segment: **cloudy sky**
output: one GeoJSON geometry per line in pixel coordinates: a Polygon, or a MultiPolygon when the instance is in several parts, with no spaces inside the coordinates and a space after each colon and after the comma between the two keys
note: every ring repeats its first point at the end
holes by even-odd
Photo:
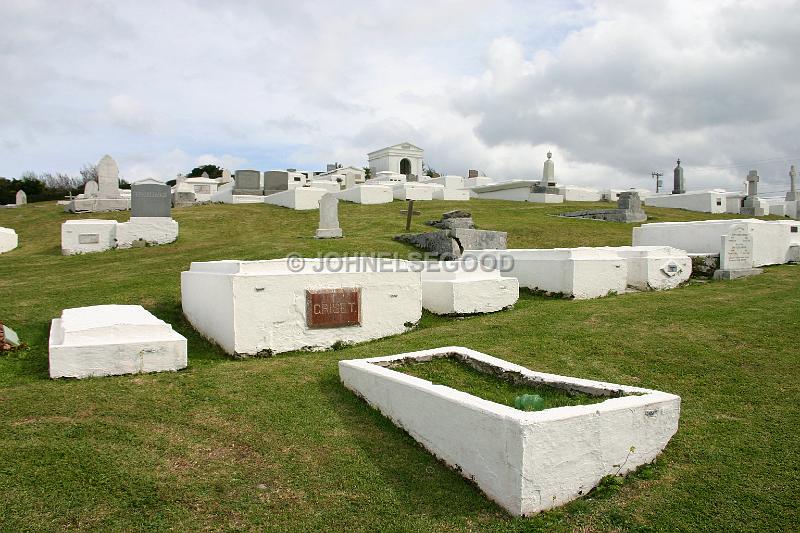
{"type": "Polygon", "coordinates": [[[652,187],[651,171],[663,171],[669,183],[676,156],[683,160],[690,189],[716,187],[739,188],[750,167],[760,170],[763,191],[786,190],[789,164],[800,164],[800,0],[563,2],[495,0],[332,2],[245,0],[92,1],[2,0],[0,8],[0,176],[16,177],[25,170],[73,173],[108,152],[118,160],[123,178],[170,178],[204,162],[232,168],[323,168],[328,161],[365,166],[366,152],[406,140],[425,149],[425,163],[442,173],[464,174],[472,167],[498,179],[539,178],[547,149],[553,150],[559,182],[576,185],[652,187]]]}

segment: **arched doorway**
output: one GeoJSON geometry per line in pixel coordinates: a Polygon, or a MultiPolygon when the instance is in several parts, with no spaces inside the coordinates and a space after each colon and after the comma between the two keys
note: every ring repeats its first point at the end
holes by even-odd
{"type": "Polygon", "coordinates": [[[411,164],[409,159],[405,158],[403,158],[400,162],[400,174],[409,175],[411,174],[411,164]]]}

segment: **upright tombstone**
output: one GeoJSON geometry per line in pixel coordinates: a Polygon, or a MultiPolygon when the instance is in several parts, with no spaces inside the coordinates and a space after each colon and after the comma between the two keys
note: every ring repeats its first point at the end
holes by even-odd
{"type": "Polygon", "coordinates": [[[261,182],[261,172],[257,170],[236,170],[234,177],[235,182],[233,192],[234,195],[254,195],[259,196],[263,194],[263,188],[261,182]]]}
{"type": "Polygon", "coordinates": [[[759,268],[753,268],[753,239],[748,227],[744,225],[735,225],[730,228],[728,235],[721,235],[720,268],[714,274],[714,279],[723,279],[727,280],[756,275],[764,271],[759,268]]]}
{"type": "Polygon", "coordinates": [[[763,216],[767,214],[762,206],[761,200],[758,196],[757,186],[760,178],[759,177],[756,170],[751,170],[746,178],[747,188],[747,195],[743,201],[741,209],[741,214],[755,216],[763,216]]]}
{"type": "Polygon", "coordinates": [[[289,178],[290,171],[274,170],[264,172],[264,195],[269,195],[288,190],[289,178]]]}
{"type": "Polygon", "coordinates": [[[171,201],[171,188],[165,183],[152,179],[148,179],[133,183],[131,189],[131,217],[170,217],[171,201]]]}
{"type": "Polygon", "coordinates": [[[320,222],[319,227],[316,232],[316,238],[320,239],[337,238],[342,238],[342,231],[339,224],[338,215],[338,198],[330,193],[326,193],[319,201],[320,222]]]}
{"type": "Polygon", "coordinates": [[[221,184],[230,183],[232,180],[230,170],[226,169],[222,169],[222,174],[219,180],[221,184]]]}
{"type": "Polygon", "coordinates": [[[796,189],[796,180],[797,172],[795,168],[795,165],[791,165],[789,173],[790,181],[790,189],[786,196],[786,201],[800,201],[800,193],[796,189]]]}
{"type": "Polygon", "coordinates": [[[16,205],[20,205],[27,204],[27,196],[24,190],[18,190],[16,194],[15,203],[16,205]]]}
{"type": "Polygon", "coordinates": [[[90,180],[85,183],[84,188],[84,197],[88,198],[97,197],[99,189],[97,181],[90,180]]]}
{"type": "Polygon", "coordinates": [[[552,153],[548,150],[546,162],[544,161],[542,182],[541,185],[545,187],[551,186],[555,186],[556,182],[554,172],[554,163],[551,158],[552,158],[552,153]]]}
{"type": "Polygon", "coordinates": [[[674,178],[674,185],[673,189],[672,194],[683,194],[686,192],[684,175],[683,170],[680,163],[680,159],[677,160],[677,165],[674,170],[673,174],[674,178]]]}
{"type": "Polygon", "coordinates": [[[105,155],[99,162],[97,166],[98,197],[103,198],[120,198],[119,185],[119,170],[116,162],[111,156],[105,155]]]}

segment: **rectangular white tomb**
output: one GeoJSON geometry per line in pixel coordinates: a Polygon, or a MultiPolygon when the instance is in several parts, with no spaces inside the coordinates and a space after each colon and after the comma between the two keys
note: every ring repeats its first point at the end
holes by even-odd
{"type": "Polygon", "coordinates": [[[562,505],[588,492],[606,475],[624,474],[653,461],[665,447],[678,428],[681,397],[659,391],[537,372],[463,347],[444,347],[435,349],[366,359],[339,361],[339,372],[342,383],[407,432],[433,454],[474,482],[490,498],[514,515],[528,515],[562,505]],[[447,356],[457,358],[480,370],[490,369],[494,373],[508,372],[525,381],[609,398],[599,403],[553,408],[529,412],[489,401],[452,388],[392,370],[391,366],[413,359],[421,361],[447,356]]]}
{"type": "Polygon", "coordinates": [[[63,310],[61,317],[52,320],[49,341],[49,370],[51,378],[70,377],[79,378],[137,373],[179,370],[187,366],[187,343],[185,337],[175,332],[169,324],[157,318],[139,305],[101,305],[63,310]]]}
{"type": "Polygon", "coordinates": [[[519,299],[519,281],[512,277],[503,277],[498,269],[485,268],[476,261],[440,261],[438,262],[416,263],[421,268],[422,290],[422,304],[424,308],[436,314],[467,314],[496,312],[512,305],[519,299]]]}
{"type": "Polygon", "coordinates": [[[205,337],[217,343],[230,355],[254,355],[262,353],[278,353],[301,349],[326,349],[339,342],[355,343],[404,332],[421,318],[421,291],[420,274],[405,261],[355,257],[330,260],[294,258],[259,261],[227,261],[193,262],[189,270],[181,274],[182,310],[191,324],[205,337]]]}

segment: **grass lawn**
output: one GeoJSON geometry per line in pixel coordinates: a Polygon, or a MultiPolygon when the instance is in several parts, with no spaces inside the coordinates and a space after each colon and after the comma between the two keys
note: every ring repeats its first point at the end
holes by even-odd
{"type": "MultiPolygon", "coordinates": [[[[524,293],[513,310],[459,319],[424,315],[418,328],[406,334],[332,351],[282,354],[272,358],[233,360],[202,338],[181,317],[178,276],[193,260],[278,258],[288,254],[409,252],[413,249],[390,239],[404,228],[403,203],[373,206],[339,204],[344,240],[313,240],[319,213],[293,211],[266,205],[204,206],[174,210],[182,234],[176,244],[71,257],[60,256],[60,222],[74,216],[49,203],[0,210],[0,225],[19,232],[21,247],[0,256],[0,318],[16,330],[29,348],[0,356],[0,531],[78,528],[110,530],[166,529],[407,531],[660,530],[755,531],[789,530],[797,527],[800,478],[800,266],[769,267],[762,276],[727,282],[692,283],[674,291],[629,294],[576,302],[524,293]],[[663,390],[682,396],[681,427],[654,467],[628,479],[618,490],[607,490],[529,519],[513,519],[338,382],[337,361],[445,346],[462,345],[540,371],[663,390]],[[189,368],[177,373],[50,381],[46,370],[49,323],[64,308],[109,303],[141,304],[188,338],[189,368]]],[[[421,223],[450,209],[467,206],[480,228],[509,231],[509,247],[538,247],[630,244],[631,225],[553,217],[553,213],[582,209],[585,204],[542,205],[497,201],[417,202],[414,230],[428,229],[421,223]]],[[[675,210],[647,208],[651,221],[706,219],[712,216],[675,210]]],[[[127,220],[128,213],[95,217],[127,220]]]]}

